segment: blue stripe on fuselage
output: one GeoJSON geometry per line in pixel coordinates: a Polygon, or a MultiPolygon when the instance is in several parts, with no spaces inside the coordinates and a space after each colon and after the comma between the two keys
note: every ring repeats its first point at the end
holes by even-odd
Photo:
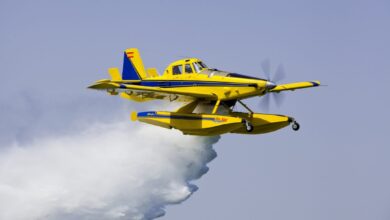
{"type": "Polygon", "coordinates": [[[243,83],[233,83],[219,82],[215,82],[195,81],[169,81],[165,80],[161,81],[148,81],[144,80],[139,83],[139,85],[143,86],[158,87],[178,87],[207,86],[249,86],[253,84],[243,83]]]}

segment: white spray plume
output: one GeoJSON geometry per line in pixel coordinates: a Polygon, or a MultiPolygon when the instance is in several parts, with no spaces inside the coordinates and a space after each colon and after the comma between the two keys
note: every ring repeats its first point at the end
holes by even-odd
{"type": "Polygon", "coordinates": [[[206,164],[216,157],[216,153],[211,146],[218,141],[219,137],[206,137],[186,136],[177,131],[131,123],[127,119],[123,121],[109,124],[94,124],[88,129],[77,134],[71,135],[37,139],[31,143],[4,148],[0,155],[0,219],[24,220],[101,219],[130,219],[141,220],[152,219],[165,215],[165,205],[179,203],[189,197],[198,188],[190,182],[200,177],[209,170],[206,164]]]}

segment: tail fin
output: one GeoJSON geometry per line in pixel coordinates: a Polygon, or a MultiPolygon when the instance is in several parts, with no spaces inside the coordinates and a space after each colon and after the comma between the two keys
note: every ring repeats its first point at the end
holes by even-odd
{"type": "Polygon", "coordinates": [[[130,48],[125,50],[124,54],[124,58],[122,74],[122,79],[125,80],[140,80],[144,78],[146,78],[146,74],[141,57],[137,48],[130,48]]]}

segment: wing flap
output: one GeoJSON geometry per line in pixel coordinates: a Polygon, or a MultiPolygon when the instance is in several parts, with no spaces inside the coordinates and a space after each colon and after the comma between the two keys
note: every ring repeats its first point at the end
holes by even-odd
{"type": "Polygon", "coordinates": [[[153,92],[157,94],[163,95],[166,94],[182,96],[186,96],[196,98],[203,98],[212,99],[216,99],[218,98],[214,95],[209,93],[202,93],[198,91],[196,92],[187,92],[183,91],[173,88],[158,88],[160,87],[154,88],[146,86],[134,85],[124,85],[122,84],[120,88],[124,88],[122,89],[133,91],[131,90],[138,91],[153,92]]]}
{"type": "Polygon", "coordinates": [[[120,92],[124,92],[133,96],[133,94],[138,96],[142,96],[146,98],[160,99],[164,99],[166,98],[171,100],[175,100],[179,98],[184,101],[192,100],[200,98],[205,98],[213,100],[218,98],[214,95],[209,93],[193,92],[180,91],[180,90],[173,88],[165,88],[144,86],[131,84],[122,84],[113,82],[109,80],[100,80],[87,88],[101,90],[117,90],[120,92]]]}

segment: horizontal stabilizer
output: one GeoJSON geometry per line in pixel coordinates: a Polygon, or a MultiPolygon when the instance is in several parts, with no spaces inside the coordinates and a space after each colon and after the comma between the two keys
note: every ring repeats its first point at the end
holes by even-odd
{"type": "Polygon", "coordinates": [[[156,68],[147,68],[147,73],[148,77],[155,77],[159,76],[158,72],[156,68]]]}
{"type": "Polygon", "coordinates": [[[101,80],[94,83],[94,84],[89,86],[88,88],[91,89],[101,90],[114,89],[119,88],[119,85],[116,83],[111,83],[110,80],[101,80]]]}
{"type": "Polygon", "coordinates": [[[108,72],[111,77],[111,80],[114,81],[121,81],[122,79],[121,75],[118,68],[110,68],[109,67],[108,72]]]}

